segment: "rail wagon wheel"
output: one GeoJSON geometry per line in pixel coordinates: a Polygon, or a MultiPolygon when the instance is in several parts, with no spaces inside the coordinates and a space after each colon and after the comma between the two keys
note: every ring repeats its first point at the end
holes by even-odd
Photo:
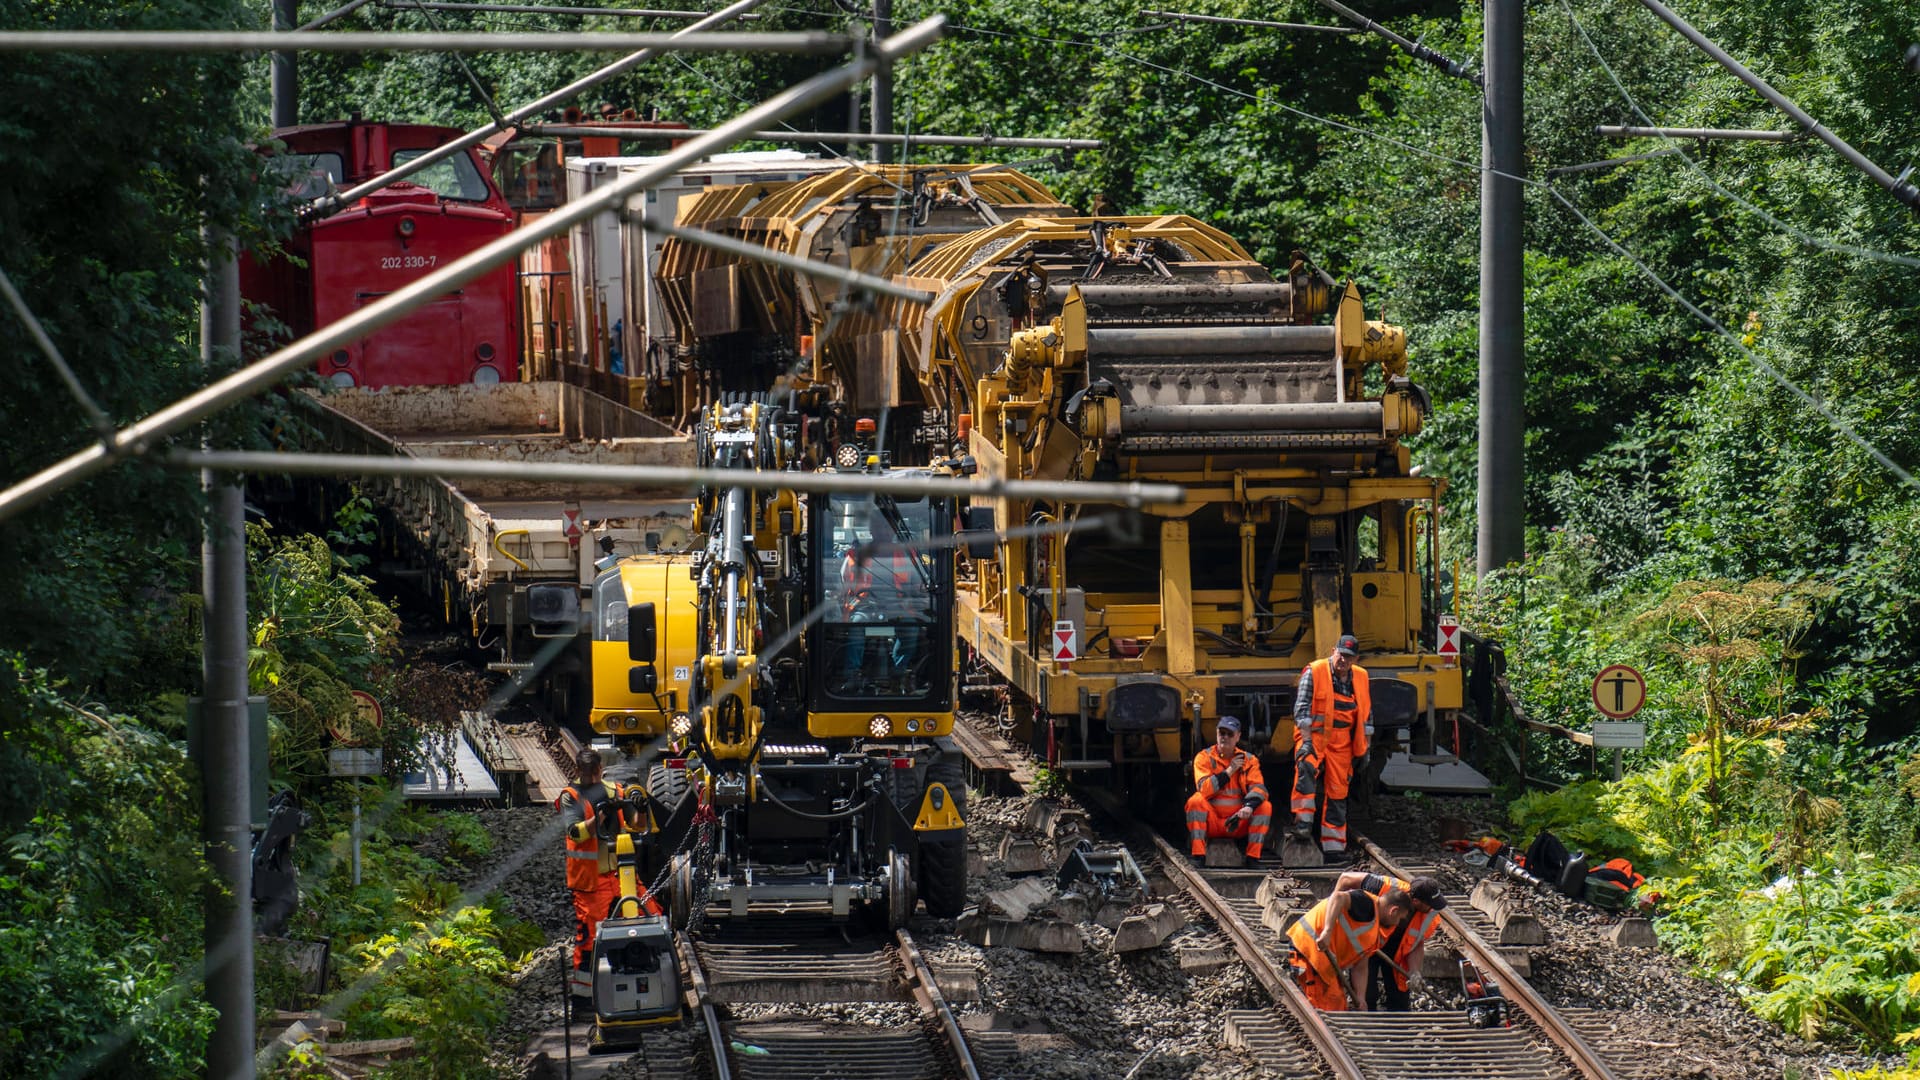
{"type": "Polygon", "coordinates": [[[670,862],[670,873],[668,885],[670,926],[684,930],[691,926],[695,896],[695,883],[691,860],[687,854],[681,853],[673,856],[670,862]]]}
{"type": "Polygon", "coordinates": [[[905,927],[910,920],[917,902],[912,865],[907,856],[890,850],[886,879],[887,893],[887,929],[893,930],[905,927]]]}
{"type": "MultiPolygon", "coordinates": [[[[957,918],[966,904],[967,876],[965,833],[963,828],[950,833],[930,834],[919,843],[918,868],[918,886],[928,914],[937,918],[957,918]]],[[[928,783],[945,784],[955,810],[964,821],[966,817],[966,790],[961,763],[950,760],[943,760],[930,766],[927,775],[928,783]]]]}

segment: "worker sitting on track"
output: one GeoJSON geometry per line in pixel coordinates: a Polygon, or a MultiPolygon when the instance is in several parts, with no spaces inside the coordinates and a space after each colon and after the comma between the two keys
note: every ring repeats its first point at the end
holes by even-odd
{"type": "Polygon", "coordinates": [[[1358,890],[1379,899],[1393,889],[1407,894],[1411,902],[1411,915],[1385,937],[1378,952],[1370,958],[1366,997],[1369,1009],[1379,1009],[1383,1000],[1387,1011],[1410,1011],[1412,990],[1425,983],[1421,971],[1424,964],[1425,948],[1442,923],[1438,913],[1448,905],[1437,879],[1422,874],[1409,881],[1359,870],[1343,873],[1336,882],[1335,891],[1358,890]]]}
{"type": "Polygon", "coordinates": [[[1293,949],[1289,962],[1298,986],[1316,1009],[1330,1012],[1369,1009],[1361,979],[1364,961],[1377,952],[1393,929],[1406,921],[1411,911],[1411,897],[1396,888],[1389,888],[1381,899],[1355,889],[1336,891],[1292,924],[1287,933],[1293,949]]]}
{"type": "Polygon", "coordinates": [[[1352,776],[1363,769],[1373,725],[1368,673],[1352,661],[1358,654],[1357,638],[1343,634],[1327,659],[1316,660],[1303,671],[1295,690],[1294,784],[1291,802],[1293,835],[1310,842],[1313,835],[1316,795],[1325,796],[1320,811],[1320,843],[1325,856],[1345,857],[1348,837],[1347,797],[1352,776]]]}
{"type": "Polygon", "coordinates": [[[575,919],[574,968],[585,971],[591,955],[595,933],[619,895],[619,882],[615,848],[612,843],[602,843],[599,817],[604,808],[618,816],[620,826],[625,827],[624,815],[606,804],[627,797],[623,785],[603,783],[603,758],[598,750],[591,747],[580,749],[575,761],[580,778],[580,783],[563,788],[554,805],[567,823],[566,844],[566,884],[572,894],[575,919]]]}
{"type": "Polygon", "coordinates": [[[1270,825],[1272,807],[1257,756],[1239,748],[1243,725],[1237,717],[1223,715],[1216,725],[1216,743],[1197,754],[1193,767],[1196,791],[1186,802],[1186,817],[1191,844],[1191,854],[1196,865],[1203,864],[1208,839],[1247,836],[1246,857],[1250,860],[1259,860],[1270,825]]]}

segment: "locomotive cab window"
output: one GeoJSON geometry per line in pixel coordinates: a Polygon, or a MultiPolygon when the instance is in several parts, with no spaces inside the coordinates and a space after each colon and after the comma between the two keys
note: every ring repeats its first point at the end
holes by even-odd
{"type": "Polygon", "coordinates": [[[318,153],[291,153],[269,158],[266,167],[272,175],[279,177],[284,188],[294,199],[305,201],[319,198],[336,192],[345,175],[340,154],[322,152],[318,153]]]}
{"type": "MultiPolygon", "coordinates": [[[[464,201],[485,201],[490,195],[489,186],[469,156],[463,153],[438,161],[407,178],[407,182],[427,187],[440,197],[464,201]]],[[[395,150],[391,157],[391,164],[397,167],[429,152],[429,147],[395,150]]]]}

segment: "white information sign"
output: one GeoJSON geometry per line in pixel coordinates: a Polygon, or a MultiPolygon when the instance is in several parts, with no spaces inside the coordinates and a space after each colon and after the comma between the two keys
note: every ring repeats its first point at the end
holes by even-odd
{"type": "Polygon", "coordinates": [[[1594,748],[1642,749],[1645,745],[1645,723],[1640,721],[1594,721],[1592,731],[1594,748]]]}

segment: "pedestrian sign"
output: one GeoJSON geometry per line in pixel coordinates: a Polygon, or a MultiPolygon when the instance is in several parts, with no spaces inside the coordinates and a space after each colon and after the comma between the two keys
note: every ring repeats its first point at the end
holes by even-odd
{"type": "Polygon", "coordinates": [[[1438,633],[1437,653],[1444,658],[1457,658],[1460,650],[1460,629],[1457,619],[1452,616],[1443,615],[1438,618],[1437,635],[1438,633]]]}
{"type": "Polygon", "coordinates": [[[1599,672],[1594,678],[1591,689],[1592,701],[1600,713],[1612,720],[1623,720],[1636,714],[1645,703],[1646,687],[1644,677],[1635,669],[1626,665],[1610,665],[1599,672]]]}
{"type": "Polygon", "coordinates": [[[1069,662],[1077,659],[1077,631],[1076,624],[1068,619],[1053,623],[1053,659],[1057,662],[1069,662]]]}

